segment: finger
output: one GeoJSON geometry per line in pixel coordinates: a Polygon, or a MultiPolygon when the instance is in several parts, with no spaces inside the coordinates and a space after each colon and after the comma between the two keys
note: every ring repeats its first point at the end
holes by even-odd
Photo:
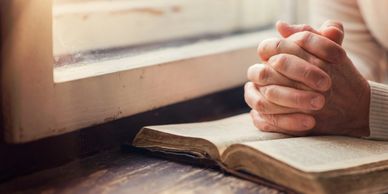
{"type": "Polygon", "coordinates": [[[257,52],[262,61],[267,61],[268,59],[274,55],[282,53],[286,53],[290,54],[295,55],[306,60],[314,56],[305,51],[299,46],[295,43],[290,40],[286,39],[274,38],[270,38],[272,39],[267,39],[261,42],[258,47],[257,52]]]}
{"type": "Polygon", "coordinates": [[[320,30],[319,30],[322,35],[326,37],[340,45],[341,45],[344,37],[344,29],[342,23],[337,21],[331,20],[327,20],[320,28],[320,30]]]}
{"type": "Polygon", "coordinates": [[[313,89],[324,92],[328,90],[331,86],[331,80],[329,75],[318,67],[313,65],[302,59],[296,56],[288,54],[280,54],[273,56],[269,59],[268,64],[274,68],[278,72],[289,78],[300,82],[308,86],[313,89]]]}
{"type": "Polygon", "coordinates": [[[294,113],[292,114],[278,114],[268,115],[260,114],[261,118],[268,123],[273,126],[278,128],[279,132],[287,133],[294,132],[305,132],[311,129],[315,126],[315,119],[311,116],[306,114],[294,113]]]}
{"type": "Polygon", "coordinates": [[[313,33],[319,34],[321,33],[310,26],[305,24],[295,25],[291,25],[287,23],[282,21],[278,21],[276,24],[276,28],[279,33],[282,37],[286,38],[295,33],[305,31],[309,31],[313,33]]]}
{"type": "Polygon", "coordinates": [[[266,132],[272,131],[276,132],[278,129],[278,128],[268,123],[263,119],[260,116],[257,111],[253,110],[251,110],[250,115],[254,125],[255,125],[256,128],[262,131],[268,131],[266,132]]]}
{"type": "Polygon", "coordinates": [[[273,38],[271,39],[267,39],[261,42],[258,47],[257,51],[262,61],[267,62],[269,58],[275,55],[283,53],[294,55],[299,57],[318,67],[323,68],[326,66],[326,62],[325,62],[313,55],[307,52],[294,42],[290,40],[286,39],[273,38]]]}
{"type": "Polygon", "coordinates": [[[298,110],[291,108],[280,106],[273,103],[264,98],[253,83],[249,82],[245,84],[244,90],[244,98],[249,107],[264,114],[280,114],[289,113],[300,112],[300,110],[298,110]]]}
{"type": "Polygon", "coordinates": [[[322,109],[325,103],[325,97],[321,94],[316,92],[300,90],[292,88],[282,86],[274,85],[270,85],[268,86],[264,86],[259,88],[260,93],[269,101],[278,105],[286,107],[292,108],[309,111],[310,110],[318,110],[322,109]]]}
{"type": "Polygon", "coordinates": [[[331,40],[322,36],[317,35],[310,32],[298,32],[287,38],[300,46],[302,48],[308,52],[313,54],[317,57],[330,62],[335,63],[343,62],[344,59],[347,59],[345,50],[339,45],[331,40]]]}
{"type": "Polygon", "coordinates": [[[310,90],[312,89],[308,87],[303,84],[300,83],[292,80],[286,77],[271,67],[271,66],[263,64],[256,64],[249,67],[247,73],[247,79],[251,81],[257,85],[261,86],[272,85],[272,84],[286,86],[304,90],[310,90]]]}
{"type": "Polygon", "coordinates": [[[309,116],[311,115],[297,113],[291,114],[266,115],[264,115],[259,113],[259,112],[252,110],[251,115],[254,125],[258,128],[263,131],[270,132],[278,132],[287,134],[292,135],[304,135],[310,132],[311,129],[315,127],[316,122],[313,116],[309,116]]]}
{"type": "Polygon", "coordinates": [[[327,20],[321,25],[323,26],[321,26],[319,31],[320,31],[329,27],[333,27],[338,29],[339,31],[344,32],[344,28],[342,22],[334,20],[327,20]]]}
{"type": "Polygon", "coordinates": [[[308,31],[318,35],[322,35],[328,38],[341,45],[343,40],[344,34],[343,27],[341,23],[336,21],[331,20],[327,20],[321,27],[319,31],[316,30],[310,26],[306,24],[295,25],[291,25],[287,23],[282,21],[278,21],[276,24],[276,28],[279,33],[282,37],[286,38],[290,36],[295,33],[299,32],[308,31]]]}

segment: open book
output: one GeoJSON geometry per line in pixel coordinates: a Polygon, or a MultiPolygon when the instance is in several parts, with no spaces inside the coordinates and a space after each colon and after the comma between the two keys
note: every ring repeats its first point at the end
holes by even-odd
{"type": "Polygon", "coordinates": [[[367,140],[365,139],[337,136],[292,137],[281,134],[261,132],[253,126],[248,113],[216,121],[198,123],[154,126],[145,127],[138,133],[133,142],[133,146],[159,151],[165,151],[180,154],[184,153],[200,158],[212,159],[227,171],[237,175],[248,174],[266,179],[296,191],[304,193],[377,193],[388,192],[388,142],[367,140]]]}

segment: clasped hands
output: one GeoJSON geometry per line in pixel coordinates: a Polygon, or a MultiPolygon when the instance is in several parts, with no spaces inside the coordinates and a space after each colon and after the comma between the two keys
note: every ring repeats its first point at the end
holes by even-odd
{"type": "Polygon", "coordinates": [[[360,137],[369,135],[369,112],[370,90],[368,82],[357,70],[341,45],[344,37],[344,31],[341,23],[334,21],[326,21],[318,31],[307,25],[289,25],[283,22],[277,22],[276,29],[283,38],[273,38],[262,41],[258,48],[258,54],[264,64],[255,64],[249,68],[247,74],[249,81],[245,85],[245,100],[252,110],[250,114],[254,124],[259,130],[270,132],[278,132],[297,136],[318,134],[337,135],[344,135],[360,137]]]}

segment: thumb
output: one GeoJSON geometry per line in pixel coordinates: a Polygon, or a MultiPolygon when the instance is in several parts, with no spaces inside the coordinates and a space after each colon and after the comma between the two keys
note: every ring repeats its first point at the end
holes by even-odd
{"type": "Polygon", "coordinates": [[[319,30],[322,35],[332,40],[340,45],[341,45],[344,37],[344,29],[342,23],[337,21],[331,20],[327,20],[320,28],[320,30],[319,30]]]}
{"type": "Polygon", "coordinates": [[[313,33],[321,35],[322,34],[310,26],[305,24],[297,25],[290,25],[287,23],[282,21],[278,21],[276,24],[276,28],[279,33],[282,37],[286,38],[297,32],[309,31],[313,33]]]}
{"type": "Polygon", "coordinates": [[[340,22],[336,22],[331,20],[328,20],[321,26],[320,31],[315,30],[315,29],[310,26],[305,24],[297,25],[290,25],[287,23],[282,21],[278,21],[276,24],[276,28],[279,33],[282,37],[286,38],[297,32],[307,31],[320,35],[324,36],[337,43],[341,45],[344,36],[342,24],[340,22]]]}

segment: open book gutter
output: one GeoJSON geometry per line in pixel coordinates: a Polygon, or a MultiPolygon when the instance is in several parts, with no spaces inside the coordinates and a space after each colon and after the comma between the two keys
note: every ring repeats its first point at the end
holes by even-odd
{"type": "Polygon", "coordinates": [[[155,149],[149,148],[140,148],[133,146],[130,144],[124,144],[121,148],[122,152],[127,152],[139,154],[164,159],[186,165],[191,165],[197,167],[219,171],[228,175],[232,176],[236,176],[243,179],[265,186],[275,189],[281,192],[292,194],[296,192],[288,188],[283,187],[267,180],[244,171],[235,171],[225,168],[222,163],[217,162],[211,159],[197,155],[184,152],[170,151],[166,149],[154,148],[155,149]]]}

